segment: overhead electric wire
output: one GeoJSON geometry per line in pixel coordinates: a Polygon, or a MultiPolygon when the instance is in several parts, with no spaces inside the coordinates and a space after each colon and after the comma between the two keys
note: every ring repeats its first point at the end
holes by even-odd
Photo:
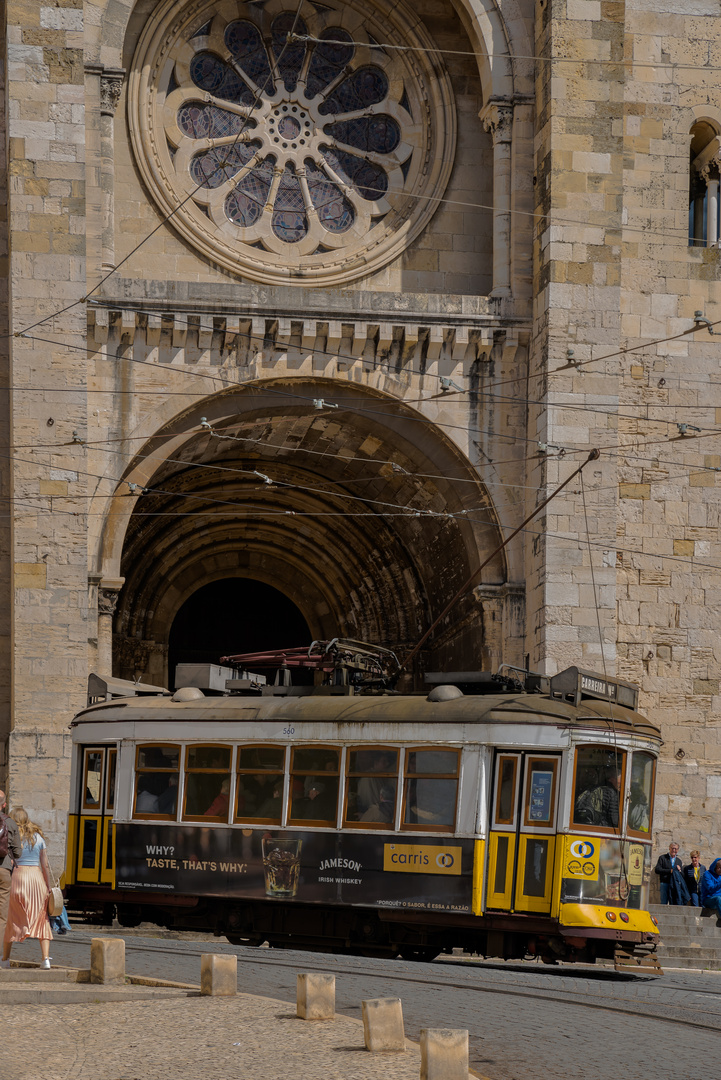
{"type": "Polygon", "coordinates": [[[357,40],[337,40],[293,33],[289,35],[293,42],[304,42],[328,45],[352,45],[373,50],[387,50],[461,56],[477,59],[481,57],[489,59],[571,63],[579,65],[626,66],[655,69],[660,68],[671,68],[684,70],[721,71],[721,66],[702,64],[691,64],[675,61],[638,61],[634,59],[596,59],[588,56],[574,57],[545,56],[536,54],[494,53],[479,51],[454,50],[435,46],[414,46],[405,44],[377,43],[371,44],[357,40]]]}

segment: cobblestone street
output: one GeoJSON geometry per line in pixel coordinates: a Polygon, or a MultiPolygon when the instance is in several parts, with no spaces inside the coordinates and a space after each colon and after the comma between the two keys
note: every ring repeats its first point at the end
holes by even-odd
{"type": "MultiPolygon", "coordinates": [[[[660,1043],[692,1047],[695,1059],[710,1060],[717,1055],[721,1025],[721,978],[714,974],[672,972],[660,977],[618,975],[603,969],[490,964],[448,959],[431,965],[230,946],[224,939],[184,940],[137,936],[125,931],[127,973],[198,983],[201,952],[230,952],[239,955],[239,991],[295,1002],[296,973],[310,969],[336,972],[337,1012],[359,1018],[361,999],[382,996],[401,996],[408,1038],[418,1040],[420,1027],[438,1026],[470,1029],[471,1067],[492,1080],[552,1080],[618,1080],[654,1080],[658,1073],[657,1054],[660,1043]]],[[[84,967],[88,961],[91,932],[74,930],[70,939],[52,942],[52,955],[57,962],[84,967]]],[[[685,1054],[678,1053],[664,1064],[664,1074],[671,1080],[692,1080],[696,1075],[685,1054]]],[[[12,951],[18,959],[35,959],[37,946],[30,942],[12,951]]],[[[216,1071],[206,1074],[215,1080],[227,1074],[216,1071]]],[[[197,1025],[194,1019],[188,1038],[193,1041],[197,1025]]]]}

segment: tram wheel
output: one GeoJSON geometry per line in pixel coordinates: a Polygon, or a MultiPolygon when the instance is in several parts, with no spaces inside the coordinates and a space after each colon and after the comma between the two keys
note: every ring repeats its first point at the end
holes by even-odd
{"type": "Polygon", "coordinates": [[[431,946],[418,946],[404,945],[399,948],[399,955],[403,960],[415,962],[432,962],[440,953],[441,949],[431,946]]]}
{"type": "Polygon", "coordinates": [[[238,934],[230,933],[226,932],[225,936],[230,943],[238,946],[259,947],[263,944],[263,939],[259,937],[244,937],[238,934]]]}

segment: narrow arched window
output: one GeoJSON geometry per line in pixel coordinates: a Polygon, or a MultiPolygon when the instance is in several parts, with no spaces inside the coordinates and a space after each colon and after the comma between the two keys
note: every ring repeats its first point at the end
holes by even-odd
{"type": "Polygon", "coordinates": [[[717,247],[719,243],[719,158],[721,154],[721,140],[715,127],[709,121],[701,120],[694,124],[690,133],[689,245],[700,247],[717,247]]]}

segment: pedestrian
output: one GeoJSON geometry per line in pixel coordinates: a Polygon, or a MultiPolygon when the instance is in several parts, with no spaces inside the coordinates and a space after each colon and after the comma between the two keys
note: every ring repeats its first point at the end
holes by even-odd
{"type": "Polygon", "coordinates": [[[707,869],[705,865],[700,864],[700,853],[697,849],[690,852],[691,863],[684,867],[683,874],[690,896],[690,900],[691,906],[700,906],[699,893],[699,885],[702,875],[707,869]]]}
{"type": "Polygon", "coordinates": [[[42,955],[41,968],[50,969],[49,947],[52,936],[47,910],[48,896],[52,887],[45,841],[39,827],[31,822],[25,809],[17,806],[13,812],[21,843],[21,852],[15,863],[11,884],[7,921],[4,933],[2,967],[9,967],[12,944],[29,937],[39,939],[42,955]]]}
{"type": "Polygon", "coordinates": [[[682,862],[678,855],[679,848],[678,844],[672,841],[669,846],[668,854],[661,854],[653,871],[660,877],[660,896],[662,905],[680,905],[689,900],[688,891],[682,876],[683,872],[682,862]],[[685,900],[681,897],[685,896],[685,900]]]}
{"type": "Polygon", "coordinates": [[[17,825],[13,818],[6,814],[6,796],[4,791],[0,790],[0,941],[3,940],[7,920],[9,899],[11,887],[11,872],[12,862],[21,856],[21,845],[17,825]]]}
{"type": "Polygon", "coordinates": [[[717,917],[721,919],[721,858],[717,858],[712,863],[709,868],[702,876],[699,889],[702,906],[715,911],[717,917]]]}

